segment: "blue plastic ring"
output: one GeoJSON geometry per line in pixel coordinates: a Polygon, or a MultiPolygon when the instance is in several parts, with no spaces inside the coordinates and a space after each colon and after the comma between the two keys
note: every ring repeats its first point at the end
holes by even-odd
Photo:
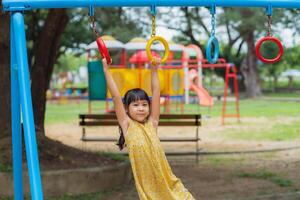
{"type": "Polygon", "coordinates": [[[211,36],[208,41],[206,48],[206,57],[208,61],[208,62],[212,64],[217,62],[219,55],[219,44],[217,38],[215,36],[211,36]],[[212,59],[211,52],[212,44],[214,47],[214,56],[212,59]]]}

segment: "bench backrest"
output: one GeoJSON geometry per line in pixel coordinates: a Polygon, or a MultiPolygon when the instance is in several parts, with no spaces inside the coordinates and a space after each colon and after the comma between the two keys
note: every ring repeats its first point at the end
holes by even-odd
{"type": "MultiPolygon", "coordinates": [[[[201,126],[201,115],[199,114],[161,114],[160,117],[159,126],[201,126]]],[[[118,125],[118,122],[115,114],[80,114],[79,117],[80,120],[79,125],[82,126],[114,126],[118,125]]]]}

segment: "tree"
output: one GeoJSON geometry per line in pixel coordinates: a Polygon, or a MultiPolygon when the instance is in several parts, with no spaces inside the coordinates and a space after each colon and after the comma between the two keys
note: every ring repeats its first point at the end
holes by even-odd
{"type": "MultiPolygon", "coordinates": [[[[26,13],[25,18],[27,30],[26,30],[28,53],[28,59],[30,71],[31,83],[31,88],[36,130],[39,146],[50,147],[54,142],[45,137],[44,126],[46,99],[46,92],[49,87],[51,75],[53,71],[53,67],[60,55],[64,54],[67,50],[71,48],[75,49],[79,47],[81,43],[91,42],[94,38],[88,24],[87,14],[83,15],[82,9],[68,11],[65,9],[52,9],[48,10],[36,10],[26,13]],[[68,23],[70,21],[73,23],[68,23]],[[64,33],[65,28],[66,32],[64,33]]],[[[0,159],[6,163],[11,163],[11,139],[10,116],[10,82],[9,73],[10,69],[9,36],[9,14],[1,12],[0,16],[4,23],[1,26],[0,54],[1,76],[1,100],[1,111],[0,118],[1,128],[0,159]]],[[[137,30],[132,26],[135,24],[126,18],[125,22],[116,17],[111,18],[103,23],[110,24],[114,21],[118,21],[118,24],[131,24],[132,31],[137,30]]],[[[40,151],[40,155],[50,155],[52,150],[43,147],[40,151]]],[[[120,13],[120,9],[111,9],[104,12],[100,12],[101,16],[111,12],[116,12],[120,13]]],[[[64,152],[59,152],[57,156],[64,152]]],[[[128,35],[130,30],[127,31],[128,35]]]]}
{"type": "MultiPolygon", "coordinates": [[[[9,13],[0,12],[1,25],[0,28],[0,78],[1,82],[0,87],[0,108],[1,106],[0,115],[0,152],[3,152],[4,149],[10,148],[11,144],[11,140],[10,136],[11,134],[11,122],[10,117],[11,119],[10,108],[10,49],[10,39],[9,41],[10,35],[10,18],[9,13]]],[[[3,154],[0,154],[1,156],[0,158],[7,155],[3,154]]],[[[0,8],[2,11],[2,0],[0,8]]]]}
{"type": "MultiPolygon", "coordinates": [[[[221,49],[220,56],[225,58],[229,61],[235,63],[238,68],[242,64],[241,70],[243,75],[246,88],[247,97],[255,97],[261,95],[261,88],[259,78],[259,74],[255,52],[255,43],[257,39],[265,34],[266,32],[267,17],[263,9],[237,8],[223,8],[222,10],[218,9],[216,16],[217,19],[216,36],[223,39],[219,42],[224,46],[221,49]],[[224,27],[226,32],[222,32],[219,27],[224,27]],[[246,49],[246,53],[241,53],[244,46],[246,49]]],[[[166,27],[174,30],[178,30],[179,33],[176,39],[181,42],[197,44],[203,51],[206,40],[200,39],[202,37],[209,37],[211,25],[206,23],[211,19],[208,9],[200,8],[190,8],[187,7],[183,8],[172,8],[174,12],[166,11],[168,15],[162,15],[165,19],[166,27]],[[169,13],[175,13],[178,18],[169,13]]],[[[282,18],[283,14],[282,10],[277,10],[272,14],[273,21],[272,26],[276,26],[276,24],[283,22],[282,18]]]]}
{"type": "MultiPolygon", "coordinates": [[[[273,89],[274,93],[277,86],[278,79],[280,75],[287,67],[285,60],[286,53],[285,53],[279,62],[272,64],[265,64],[261,63],[259,66],[261,73],[262,71],[261,76],[263,76],[272,77],[273,81],[273,86],[272,91],[273,89]]],[[[278,48],[276,44],[274,43],[268,42],[264,42],[267,44],[262,45],[261,50],[261,54],[266,58],[273,58],[277,56],[278,52],[278,48]]]]}
{"type": "MultiPolygon", "coordinates": [[[[277,71],[278,76],[285,70],[288,69],[296,69],[300,70],[300,62],[299,58],[300,52],[300,45],[286,49],[285,54],[283,57],[281,64],[281,66],[277,71]]],[[[291,89],[293,82],[293,78],[295,78],[292,75],[288,76],[288,78],[289,82],[288,83],[288,88],[291,89]]],[[[277,79],[279,78],[277,77],[276,82],[277,84],[277,79]]],[[[278,85],[275,85],[275,89],[276,87],[278,85]]]]}
{"type": "Polygon", "coordinates": [[[60,46],[60,40],[64,30],[69,20],[66,9],[51,9],[49,12],[45,21],[45,24],[42,29],[37,40],[36,48],[34,50],[34,61],[32,64],[31,73],[32,85],[31,83],[32,97],[33,102],[35,117],[35,121],[37,132],[39,132],[39,136],[44,136],[44,121],[46,105],[46,91],[48,90],[53,69],[55,63],[57,59],[60,46]]]}
{"type": "MultiPolygon", "coordinates": [[[[53,9],[49,11],[39,10],[30,13],[27,20],[29,25],[30,30],[28,32],[29,37],[28,41],[29,47],[29,58],[31,65],[32,91],[33,103],[35,111],[35,121],[37,130],[44,136],[44,126],[46,99],[46,92],[49,87],[51,75],[52,75],[54,65],[60,56],[65,54],[67,50],[71,49],[79,55],[86,52],[79,46],[83,43],[87,44],[96,39],[90,28],[90,22],[87,14],[87,10],[79,9],[68,10],[62,9],[53,9]]],[[[126,39],[132,36],[130,32],[137,34],[140,32],[133,22],[123,15],[123,8],[102,8],[100,9],[96,9],[95,16],[96,21],[99,26],[97,28],[101,35],[110,34],[126,39]]]]}
{"type": "Polygon", "coordinates": [[[78,70],[80,66],[86,65],[86,55],[77,55],[73,53],[64,53],[66,54],[62,54],[58,59],[57,62],[54,67],[54,74],[64,73],[70,71],[76,71],[78,70]]]}

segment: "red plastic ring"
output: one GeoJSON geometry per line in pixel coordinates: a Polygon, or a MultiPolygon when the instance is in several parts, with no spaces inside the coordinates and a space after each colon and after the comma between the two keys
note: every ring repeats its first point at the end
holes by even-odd
{"type": "Polygon", "coordinates": [[[104,58],[105,58],[107,62],[107,64],[110,64],[108,65],[112,64],[112,60],[110,56],[109,52],[105,44],[101,38],[100,36],[99,39],[98,37],[96,41],[98,48],[98,49],[103,59],[104,58]]]}
{"type": "Polygon", "coordinates": [[[256,55],[258,58],[260,60],[265,63],[274,63],[278,62],[283,54],[284,49],[283,48],[282,44],[278,38],[270,36],[267,36],[262,38],[257,42],[256,47],[256,55]],[[260,52],[260,48],[264,41],[272,41],[276,43],[279,49],[278,54],[275,58],[269,59],[266,58],[262,56],[260,52]]]}

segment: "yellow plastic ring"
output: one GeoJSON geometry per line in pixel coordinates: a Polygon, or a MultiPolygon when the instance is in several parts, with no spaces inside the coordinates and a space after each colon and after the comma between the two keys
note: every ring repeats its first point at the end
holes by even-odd
{"type": "Polygon", "coordinates": [[[154,62],[153,55],[152,57],[151,50],[151,45],[152,45],[154,41],[159,41],[163,44],[165,49],[164,56],[161,61],[162,65],[163,64],[167,61],[169,54],[169,46],[166,40],[163,38],[159,36],[153,36],[155,37],[151,37],[151,39],[147,42],[146,49],[147,55],[149,59],[151,62],[152,63],[154,62]]]}

